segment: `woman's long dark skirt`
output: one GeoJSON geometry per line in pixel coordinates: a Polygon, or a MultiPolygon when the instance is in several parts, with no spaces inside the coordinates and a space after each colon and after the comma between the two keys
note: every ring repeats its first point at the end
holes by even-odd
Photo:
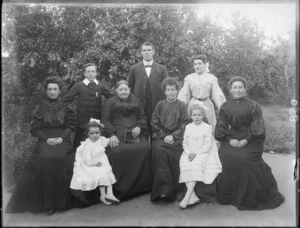
{"type": "Polygon", "coordinates": [[[175,145],[167,144],[162,140],[156,139],[152,144],[152,170],[153,180],[151,196],[151,200],[154,201],[159,199],[161,195],[166,195],[173,200],[175,200],[178,194],[184,192],[184,184],[179,184],[179,177],[180,171],[179,162],[183,149],[181,145],[175,145]]]}
{"type": "Polygon", "coordinates": [[[228,142],[224,142],[221,146],[220,151],[220,158],[222,165],[222,172],[219,176],[218,185],[218,203],[226,205],[227,204],[235,205],[240,210],[257,210],[270,209],[280,206],[284,201],[284,197],[279,193],[276,181],[271,171],[271,168],[266,164],[262,158],[263,144],[252,142],[243,148],[236,148],[231,146],[228,142]]]}
{"type": "MultiPolygon", "coordinates": [[[[69,190],[70,183],[73,171],[74,153],[70,142],[64,142],[58,145],[52,146],[43,141],[38,141],[32,154],[24,169],[21,179],[14,190],[10,200],[6,208],[6,213],[35,212],[51,209],[66,209],[72,206],[71,198],[69,190]]],[[[60,128],[48,129],[46,133],[49,137],[59,137],[64,130],[60,128]]]]}
{"type": "Polygon", "coordinates": [[[122,140],[118,147],[108,148],[106,151],[112,169],[117,181],[113,186],[113,190],[115,195],[118,199],[123,199],[131,197],[145,193],[150,192],[151,188],[151,171],[150,166],[151,152],[151,148],[148,142],[146,137],[142,135],[139,143],[124,143],[122,140]]]}

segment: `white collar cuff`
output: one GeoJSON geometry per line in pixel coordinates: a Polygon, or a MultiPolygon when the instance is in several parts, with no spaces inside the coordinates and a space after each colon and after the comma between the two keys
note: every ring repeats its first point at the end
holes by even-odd
{"type": "MultiPolygon", "coordinates": [[[[87,86],[90,82],[86,77],[83,81],[83,83],[87,86]]],[[[97,85],[98,85],[98,81],[95,79],[92,81],[97,85]]]]}

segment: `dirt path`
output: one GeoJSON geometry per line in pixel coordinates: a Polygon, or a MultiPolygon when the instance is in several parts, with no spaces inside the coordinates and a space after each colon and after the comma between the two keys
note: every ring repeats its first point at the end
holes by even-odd
{"type": "MultiPolygon", "coordinates": [[[[10,214],[2,213],[2,225],[5,226],[268,226],[272,227],[277,226],[296,226],[296,192],[295,183],[293,180],[293,163],[294,157],[289,155],[268,154],[266,152],[263,157],[266,162],[271,166],[273,173],[277,181],[280,192],[286,197],[284,204],[277,208],[272,210],[256,211],[238,211],[234,206],[223,206],[216,204],[203,204],[183,211],[179,209],[177,202],[167,204],[165,203],[151,203],[149,193],[131,200],[122,203],[118,206],[107,206],[100,204],[84,209],[73,209],[48,216],[46,213],[30,214],[32,213],[10,214]]],[[[3,199],[3,206],[5,207],[10,194],[4,192],[3,199]]]]}

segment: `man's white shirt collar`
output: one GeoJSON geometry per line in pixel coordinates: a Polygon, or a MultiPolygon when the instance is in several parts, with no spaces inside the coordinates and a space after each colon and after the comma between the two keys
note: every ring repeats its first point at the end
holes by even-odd
{"type": "MultiPolygon", "coordinates": [[[[86,77],[83,81],[83,83],[87,86],[90,82],[86,77]]],[[[92,81],[97,85],[98,85],[98,81],[95,79],[92,81]]]]}
{"type": "Polygon", "coordinates": [[[151,65],[153,65],[153,61],[154,63],[153,58],[151,61],[147,61],[143,60],[143,62],[144,66],[151,65]]]}

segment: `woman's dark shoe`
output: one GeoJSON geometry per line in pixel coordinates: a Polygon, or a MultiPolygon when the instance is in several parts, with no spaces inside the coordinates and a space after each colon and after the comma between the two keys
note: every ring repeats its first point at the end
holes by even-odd
{"type": "Polygon", "coordinates": [[[163,194],[163,196],[162,194],[160,198],[163,199],[167,202],[174,202],[176,199],[175,198],[170,196],[166,194],[163,194]]]}
{"type": "Polygon", "coordinates": [[[49,215],[55,214],[54,213],[54,209],[49,209],[47,213],[49,215]]]}

